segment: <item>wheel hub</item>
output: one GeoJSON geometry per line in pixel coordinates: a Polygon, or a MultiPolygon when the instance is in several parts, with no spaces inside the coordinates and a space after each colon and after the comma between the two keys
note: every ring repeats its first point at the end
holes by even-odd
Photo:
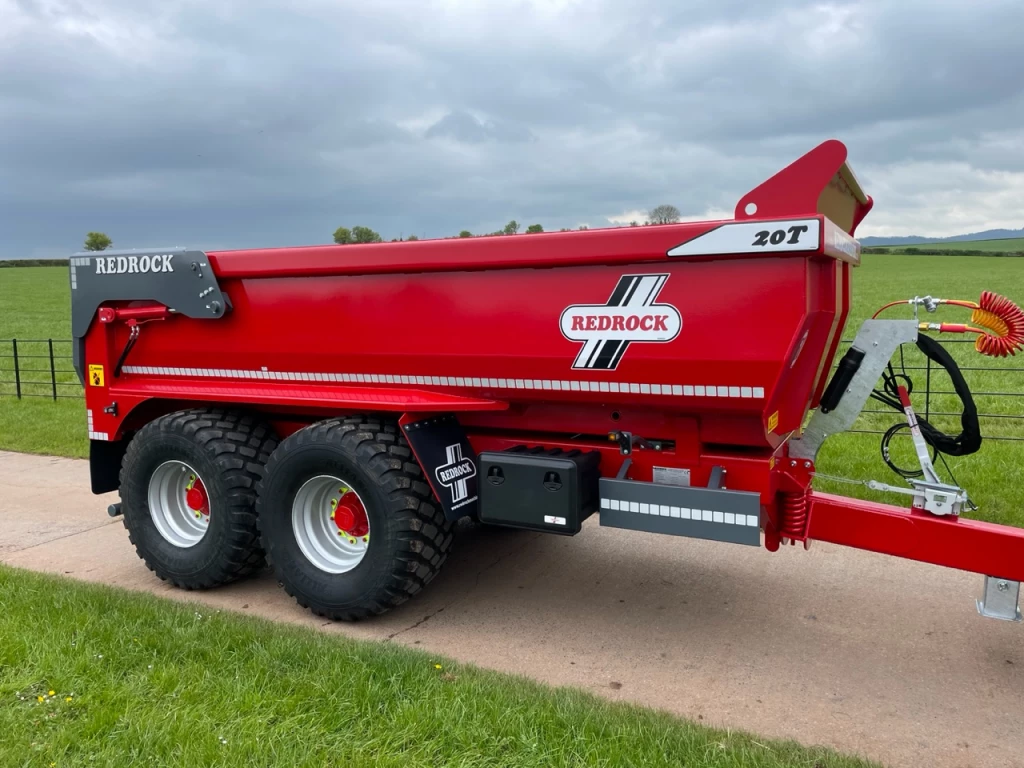
{"type": "Polygon", "coordinates": [[[369,531],[369,524],[365,509],[357,494],[346,488],[340,488],[342,495],[340,499],[332,501],[333,510],[332,517],[339,531],[350,536],[359,538],[367,535],[369,531]]]}
{"type": "Polygon", "coordinates": [[[309,561],[320,570],[334,574],[346,573],[358,566],[365,556],[370,544],[370,524],[366,509],[359,495],[343,479],[330,475],[318,475],[304,482],[296,493],[292,503],[292,527],[298,546],[309,561]]]}
{"type": "Polygon", "coordinates": [[[186,490],[186,494],[185,498],[188,508],[194,512],[198,518],[199,515],[208,516],[210,513],[208,496],[205,487],[199,478],[192,476],[186,490]]]}
{"type": "Polygon", "coordinates": [[[175,547],[187,548],[196,545],[205,535],[210,523],[211,505],[207,489],[195,469],[182,461],[170,460],[157,467],[150,478],[147,498],[152,520],[160,535],[175,547]]]}

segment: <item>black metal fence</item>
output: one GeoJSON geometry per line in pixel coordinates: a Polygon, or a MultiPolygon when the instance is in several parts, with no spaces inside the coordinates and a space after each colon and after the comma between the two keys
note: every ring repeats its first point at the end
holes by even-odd
{"type": "MultiPolygon", "coordinates": [[[[83,397],[83,390],[72,365],[71,341],[64,339],[0,339],[0,397],[75,398],[83,397]]],[[[977,402],[984,439],[1024,442],[1024,391],[1018,389],[1024,369],[1024,355],[1019,365],[1016,358],[985,364],[990,359],[973,353],[963,346],[951,348],[977,402]]],[[[960,416],[955,394],[951,389],[933,388],[943,386],[944,370],[909,346],[897,369],[909,372],[915,379],[923,373],[924,385],[922,393],[918,379],[914,397],[915,408],[928,420],[948,419],[950,428],[956,428],[955,420],[960,416]]],[[[883,435],[884,429],[874,428],[879,416],[900,416],[894,411],[874,407],[876,401],[869,401],[861,420],[851,432],[883,435]]],[[[960,345],[973,343],[972,339],[952,339],[942,338],[943,344],[960,345]]],[[[853,340],[844,340],[847,346],[853,340]]]]}
{"type": "MultiPolygon", "coordinates": [[[[951,353],[961,370],[975,400],[983,436],[985,440],[1024,442],[1024,391],[1019,390],[1024,372],[1024,355],[1019,363],[1016,357],[996,361],[962,345],[974,345],[974,339],[943,336],[939,339],[943,345],[950,345],[951,353]]],[[[950,433],[959,433],[959,401],[944,370],[912,345],[906,345],[906,353],[897,353],[892,363],[897,374],[906,371],[914,381],[913,405],[916,411],[927,420],[938,422],[945,420],[950,433]]],[[[869,400],[861,419],[850,432],[883,435],[886,429],[873,428],[878,415],[902,418],[895,410],[879,408],[876,400],[869,400]]],[[[842,344],[847,347],[853,340],[843,340],[842,344]]]]}
{"type": "Polygon", "coordinates": [[[0,339],[0,397],[15,397],[19,399],[31,397],[49,398],[55,400],[59,398],[82,398],[83,389],[73,368],[71,340],[61,339],[0,339]]]}

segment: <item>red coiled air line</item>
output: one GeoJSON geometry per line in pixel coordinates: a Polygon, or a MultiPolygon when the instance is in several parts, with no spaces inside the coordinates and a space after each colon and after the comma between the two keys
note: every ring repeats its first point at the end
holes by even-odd
{"type": "Polygon", "coordinates": [[[1006,297],[987,291],[982,293],[979,305],[972,314],[972,322],[992,330],[994,334],[981,332],[976,341],[975,347],[978,352],[995,357],[1004,357],[1008,355],[1015,355],[1017,350],[1024,348],[1024,311],[1006,297]]]}
{"type": "MultiPolygon", "coordinates": [[[[945,323],[921,323],[921,330],[928,330],[953,333],[974,333],[978,335],[975,344],[976,351],[992,357],[1005,357],[1009,355],[1015,355],[1017,350],[1024,349],[1024,311],[1010,299],[986,290],[981,295],[979,303],[961,300],[934,299],[935,304],[947,304],[972,309],[971,322],[980,327],[965,324],[945,323]]],[[[887,304],[875,313],[876,318],[884,309],[907,302],[900,301],[887,304]]]]}

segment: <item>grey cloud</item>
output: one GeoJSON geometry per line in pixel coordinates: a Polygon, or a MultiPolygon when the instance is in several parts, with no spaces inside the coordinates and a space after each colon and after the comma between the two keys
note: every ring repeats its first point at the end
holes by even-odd
{"type": "Polygon", "coordinates": [[[496,229],[511,217],[549,227],[605,224],[604,218],[670,201],[690,216],[732,207],[739,195],[824,138],[843,138],[868,191],[877,178],[876,211],[898,211],[904,233],[943,226],[943,215],[895,175],[902,167],[915,185],[938,187],[955,176],[957,183],[1005,184],[1005,193],[957,201],[957,214],[977,223],[967,229],[1024,215],[1012,202],[1024,168],[1024,50],[1016,40],[1024,21],[1020,2],[790,2],[634,0],[560,4],[522,1],[409,3],[300,0],[289,8],[262,0],[179,0],[175,2],[0,0],[0,215],[6,232],[0,257],[75,251],[87,229],[104,229],[122,246],[175,242],[204,248],[325,242],[337,225],[364,223],[390,237],[413,232],[426,237],[496,229]]]}
{"type": "Polygon", "coordinates": [[[480,120],[465,111],[450,112],[431,126],[426,132],[426,138],[446,138],[461,142],[474,144],[491,141],[502,142],[514,142],[531,141],[535,136],[524,126],[489,120],[480,120]]]}

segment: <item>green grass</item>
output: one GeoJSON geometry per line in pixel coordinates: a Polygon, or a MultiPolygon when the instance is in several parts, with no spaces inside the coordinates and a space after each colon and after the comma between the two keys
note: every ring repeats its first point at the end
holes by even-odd
{"type": "Polygon", "coordinates": [[[828,750],[755,738],[743,733],[713,729],[640,707],[611,703],[577,690],[557,689],[395,646],[347,639],[190,605],[0,567],[0,638],[0,765],[9,766],[440,766],[689,766],[711,768],[851,768],[869,764],[828,750]]]}
{"type": "Polygon", "coordinates": [[[0,339],[21,338],[42,338],[69,339],[71,335],[70,320],[70,289],[68,267],[25,267],[8,269],[0,273],[0,339]]]}
{"type": "Polygon", "coordinates": [[[77,377],[71,370],[70,353],[70,287],[67,267],[21,267],[0,270],[0,383],[0,401],[0,449],[85,458],[88,454],[85,410],[77,377]],[[10,341],[12,339],[61,340],[54,347],[56,367],[65,370],[57,375],[59,395],[76,395],[71,399],[62,398],[55,402],[45,396],[52,393],[49,370],[48,347],[45,342],[19,342],[20,366],[32,372],[24,377],[38,383],[23,384],[23,392],[41,396],[16,400],[10,341]]]}
{"type": "Polygon", "coordinates": [[[957,251],[961,250],[980,251],[995,253],[1017,253],[1024,252],[1024,238],[1004,238],[1000,239],[970,241],[927,243],[904,245],[881,246],[889,249],[893,252],[897,253],[908,248],[950,250],[957,251]]]}
{"type": "Polygon", "coordinates": [[[941,252],[946,251],[953,252],[963,256],[972,256],[983,253],[997,254],[1001,256],[1021,256],[1024,252],[1024,238],[1004,238],[997,240],[978,240],[949,243],[922,243],[888,246],[869,246],[869,253],[887,253],[894,254],[907,253],[919,255],[928,255],[935,251],[941,252]]]}
{"type": "MultiPolygon", "coordinates": [[[[853,307],[844,337],[852,338],[861,322],[887,301],[921,295],[977,299],[983,289],[996,290],[1019,302],[1024,302],[1024,259],[969,256],[910,256],[866,255],[862,266],[854,270],[853,307]]],[[[69,338],[69,293],[67,269],[39,267],[0,270],[0,338],[69,338]]],[[[84,410],[81,401],[33,399],[20,401],[0,396],[0,448],[83,457],[87,454],[84,410]]],[[[948,460],[953,471],[980,508],[968,516],[1024,527],[1024,487],[1011,481],[1016,467],[1024,464],[1024,443],[988,440],[977,455],[948,460]]],[[[899,480],[881,462],[877,435],[845,434],[828,440],[819,461],[820,472],[861,480],[876,479],[899,484],[899,480]]],[[[968,343],[949,346],[961,365],[997,367],[993,372],[967,371],[968,382],[976,392],[1024,392],[1024,370],[1024,357],[996,360],[978,355],[968,343]]],[[[978,396],[979,412],[996,415],[1024,415],[1024,398],[978,396]]],[[[1024,437],[1024,420],[983,418],[983,434],[1000,437],[1024,437]]],[[[907,498],[881,495],[862,487],[819,480],[817,488],[905,505],[907,498]]],[[[900,418],[896,414],[866,415],[859,420],[856,429],[885,429],[900,418]]],[[[955,398],[939,395],[932,400],[932,411],[957,411],[955,398]]],[[[957,322],[967,319],[967,312],[946,308],[933,317],[957,322]]],[[[932,420],[947,432],[959,433],[958,419],[937,417],[932,420]]],[[[914,350],[907,350],[907,365],[923,365],[923,358],[914,350]]],[[[910,317],[909,308],[895,308],[885,317],[910,317]]],[[[947,378],[939,376],[932,388],[950,390],[947,378]]],[[[0,379],[11,378],[3,369],[11,361],[0,358],[0,379]]],[[[923,372],[914,372],[920,392],[924,388],[923,372]]],[[[75,382],[74,374],[62,374],[63,380],[75,382]]],[[[48,391],[45,383],[35,391],[48,391]]],[[[923,411],[919,396],[917,406],[923,411]]]]}
{"type": "MultiPolygon", "coordinates": [[[[862,321],[887,302],[922,295],[977,300],[983,290],[993,290],[1024,304],[1024,259],[969,256],[912,256],[868,254],[853,275],[853,306],[844,337],[853,338],[862,321]]],[[[950,468],[980,509],[964,516],[1024,527],[1024,490],[1013,480],[1017,467],[1024,465],[1024,443],[986,440],[977,454],[959,458],[947,457],[950,468]]],[[[880,436],[848,433],[828,439],[816,464],[819,472],[859,480],[876,479],[896,485],[902,483],[882,462],[879,446],[880,436]]],[[[971,344],[954,343],[947,346],[960,366],[993,367],[993,371],[964,371],[973,392],[1024,392],[1024,356],[996,359],[977,354],[971,344]]],[[[906,506],[909,497],[877,493],[861,486],[817,479],[814,487],[827,491],[906,506]]],[[[997,415],[1024,415],[1024,398],[975,395],[979,413],[997,415]]],[[[981,418],[982,434],[995,437],[1024,437],[1024,420],[981,418]]],[[[885,429],[902,419],[894,410],[884,415],[866,414],[855,424],[854,429],[885,429]]],[[[954,396],[932,396],[932,411],[959,412],[959,402],[954,396]]],[[[966,322],[969,311],[944,307],[927,319],[966,322]]],[[[924,412],[925,371],[910,371],[918,391],[914,408],[924,412]]],[[[893,441],[899,464],[913,466],[908,439],[893,441]]],[[[935,417],[930,420],[949,434],[958,434],[961,429],[958,417],[935,417]]],[[[907,347],[905,357],[907,366],[924,365],[924,358],[914,347],[907,347]]],[[[896,307],[882,315],[887,318],[912,318],[910,307],[896,307]]],[[[951,391],[951,383],[946,375],[934,376],[932,389],[951,391]]],[[[885,406],[870,400],[867,409],[885,410],[885,406]]],[[[965,337],[948,335],[939,338],[946,341],[965,337]]],[[[940,462],[939,473],[946,474],[940,462]]]]}
{"type": "Polygon", "coordinates": [[[929,247],[934,247],[946,250],[979,250],[989,252],[1024,252],[1024,238],[1006,238],[1000,239],[973,241],[925,244],[929,247]]]}

